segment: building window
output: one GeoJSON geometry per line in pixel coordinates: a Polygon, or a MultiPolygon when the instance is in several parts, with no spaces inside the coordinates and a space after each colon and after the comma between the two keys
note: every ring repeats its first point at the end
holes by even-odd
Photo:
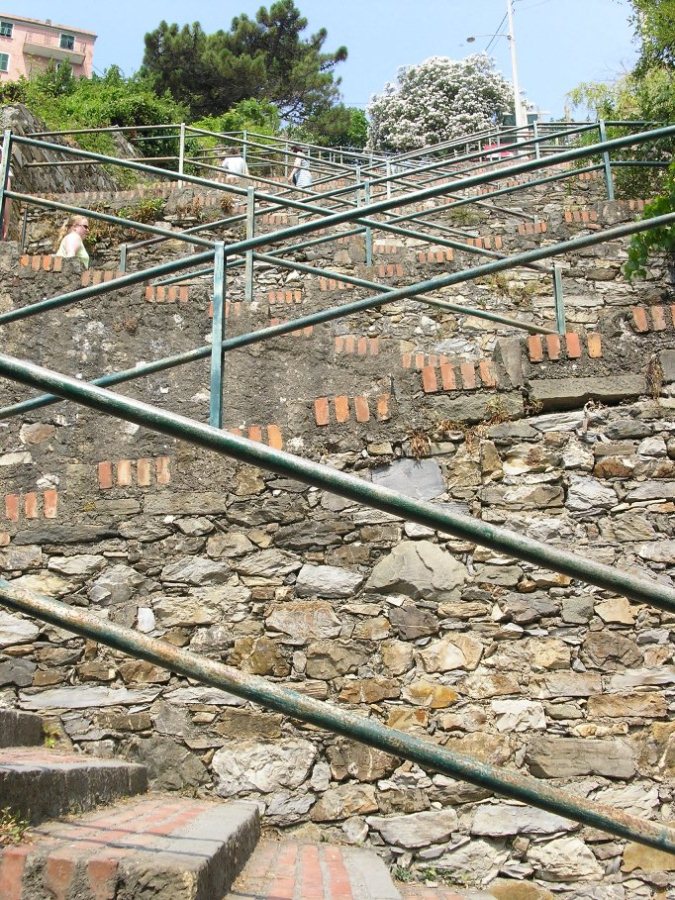
{"type": "Polygon", "coordinates": [[[74,50],[74,46],[75,42],[74,35],[70,34],[60,34],[60,48],[67,50],[74,50]]]}
{"type": "Polygon", "coordinates": [[[4,53],[0,53],[0,72],[9,72],[9,61],[10,59],[9,54],[4,53]]]}
{"type": "Polygon", "coordinates": [[[4,37],[11,38],[13,33],[13,23],[4,20],[0,20],[0,37],[4,37]]]}

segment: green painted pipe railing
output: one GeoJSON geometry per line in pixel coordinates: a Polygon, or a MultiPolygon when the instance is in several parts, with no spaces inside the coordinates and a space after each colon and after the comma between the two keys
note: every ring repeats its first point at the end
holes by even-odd
{"type": "Polygon", "coordinates": [[[558,789],[540,779],[478,761],[425,740],[383,725],[373,719],[306,696],[253,675],[245,674],[234,668],[137,632],[87,611],[50,598],[13,590],[11,582],[0,579],[0,603],[14,611],[29,615],[182,676],[224,691],[293,718],[353,739],[403,759],[413,761],[429,771],[433,771],[483,787],[502,795],[629,840],[675,854],[675,831],[665,823],[644,820],[619,810],[597,804],[558,789]]]}
{"type": "Polygon", "coordinates": [[[0,353],[0,375],[37,388],[47,389],[60,396],[97,410],[242,461],[331,492],[448,534],[472,541],[507,555],[543,566],[625,596],[638,602],[651,604],[669,612],[675,612],[675,589],[573,554],[491,524],[453,512],[429,502],[420,501],[317,463],[229,434],[218,429],[24,361],[0,353]]]}
{"type": "MultiPolygon", "coordinates": [[[[667,225],[675,222],[675,212],[650,219],[626,224],[602,232],[582,236],[569,241],[532,250],[504,260],[499,260],[461,272],[435,278],[409,287],[392,290],[380,295],[307,315],[294,320],[265,328],[256,332],[227,339],[222,345],[223,351],[236,349],[289,333],[311,325],[316,325],[403,299],[412,298],[436,289],[508,269],[514,265],[556,256],[569,251],[586,247],[662,225],[667,225]]],[[[145,363],[128,370],[95,379],[95,384],[109,386],[168,369],[209,356],[212,348],[208,345],[151,363],[145,363]]],[[[58,401],[54,396],[48,395],[28,400],[0,410],[0,419],[27,412],[58,401]]],[[[115,289],[116,281],[111,281],[63,296],[72,302],[85,292],[89,296],[115,289]]],[[[25,309],[45,304],[53,305],[61,298],[53,298],[25,309]]],[[[193,257],[178,261],[183,267],[200,258],[193,257]]],[[[117,286],[123,281],[125,285],[135,276],[125,276],[117,280],[117,286]]],[[[136,274],[134,283],[144,280],[136,274]]]]}

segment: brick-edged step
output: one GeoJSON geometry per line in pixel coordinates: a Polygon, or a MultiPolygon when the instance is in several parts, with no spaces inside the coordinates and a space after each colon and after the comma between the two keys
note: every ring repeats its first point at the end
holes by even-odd
{"type": "Polygon", "coordinates": [[[37,715],[9,709],[0,709],[0,748],[23,746],[41,746],[44,742],[42,719],[37,715]]]}
{"type": "Polygon", "coordinates": [[[119,798],[145,792],[147,788],[147,772],[144,766],[113,760],[90,757],[74,753],[66,753],[42,747],[9,747],[0,750],[0,808],[9,807],[17,815],[33,824],[55,817],[74,809],[83,810],[91,809],[99,804],[113,801],[119,798]]]}
{"type": "Polygon", "coordinates": [[[224,900],[242,900],[249,897],[258,900],[401,900],[401,895],[393,883],[386,865],[374,852],[359,848],[327,844],[307,844],[265,841],[260,843],[224,900]]]}
{"type": "Polygon", "coordinates": [[[221,900],[257,844],[260,827],[258,808],[255,804],[215,802],[160,795],[119,801],[113,806],[64,821],[45,823],[28,832],[24,843],[6,848],[0,855],[0,900],[32,900],[49,897],[55,900],[157,900],[221,900]]]}

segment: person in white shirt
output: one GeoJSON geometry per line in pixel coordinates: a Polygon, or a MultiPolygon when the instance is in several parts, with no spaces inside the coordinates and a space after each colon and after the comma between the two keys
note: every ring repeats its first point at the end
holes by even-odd
{"type": "Polygon", "coordinates": [[[291,147],[291,151],[296,154],[293,164],[293,167],[290,178],[290,182],[297,187],[304,188],[311,186],[312,182],[312,178],[309,166],[309,160],[300,147],[296,145],[291,147]]]}
{"type": "Polygon", "coordinates": [[[55,255],[59,257],[79,259],[85,268],[89,268],[89,255],[84,244],[84,239],[87,235],[89,227],[88,218],[78,215],[73,215],[65,222],[60,231],[57,240],[58,246],[55,255]]]}
{"type": "Polygon", "coordinates": [[[241,151],[236,147],[227,148],[226,155],[223,160],[221,166],[226,174],[226,182],[233,184],[244,182],[249,175],[248,167],[245,159],[241,156],[241,151]]]}

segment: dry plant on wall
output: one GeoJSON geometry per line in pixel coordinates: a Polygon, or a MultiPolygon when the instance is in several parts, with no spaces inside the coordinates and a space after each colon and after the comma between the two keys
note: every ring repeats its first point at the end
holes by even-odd
{"type": "Polygon", "coordinates": [[[646,374],[647,389],[652,399],[656,400],[660,397],[664,378],[663,368],[658,354],[653,354],[650,358],[647,365],[646,374]]]}

